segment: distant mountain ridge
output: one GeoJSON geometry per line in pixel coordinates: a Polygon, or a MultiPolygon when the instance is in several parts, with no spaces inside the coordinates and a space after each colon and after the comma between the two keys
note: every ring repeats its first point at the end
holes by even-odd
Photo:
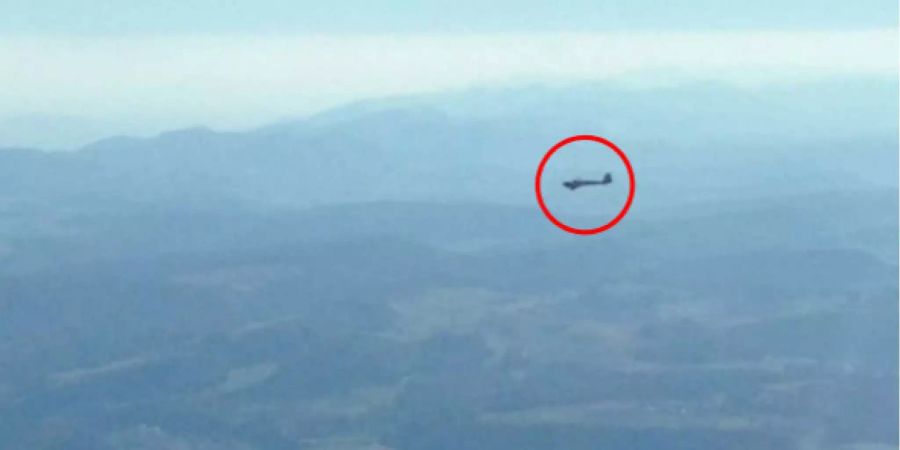
{"type": "Polygon", "coordinates": [[[714,198],[722,193],[763,196],[774,192],[797,193],[838,188],[848,183],[857,188],[897,185],[896,171],[884,161],[896,161],[896,114],[889,100],[878,101],[890,86],[850,84],[839,99],[832,98],[828,89],[816,91],[805,85],[788,99],[779,91],[750,91],[716,85],[630,91],[593,85],[543,89],[482,91],[353,105],[304,120],[282,123],[245,132],[220,132],[201,127],[170,131],[151,138],[120,137],[104,139],[67,154],[0,151],[0,196],[36,194],[74,199],[102,195],[145,201],[157,198],[192,198],[199,202],[228,199],[298,206],[361,201],[484,201],[524,205],[532,202],[530,179],[543,152],[561,138],[574,133],[599,133],[612,139],[629,152],[640,182],[637,207],[669,203],[657,193],[676,183],[686,198],[714,198]],[[841,101],[849,95],[859,107],[857,118],[848,122],[841,101]],[[823,122],[847,121],[843,128],[823,122]],[[487,105],[501,105],[485,115],[487,105]]]}

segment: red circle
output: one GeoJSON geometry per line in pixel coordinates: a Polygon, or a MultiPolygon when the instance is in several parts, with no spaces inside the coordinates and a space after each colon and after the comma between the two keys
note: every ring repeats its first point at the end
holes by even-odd
{"type": "Polygon", "coordinates": [[[545,154],[538,167],[536,175],[535,187],[538,204],[546,217],[555,225],[563,230],[574,234],[589,235],[601,233],[615,226],[627,213],[632,203],[635,192],[635,177],[633,169],[625,153],[609,140],[598,136],[588,135],[577,135],[566,138],[555,145],[545,154]],[[599,227],[586,229],[576,228],[567,225],[558,220],[549,210],[544,201],[541,190],[541,180],[545,166],[555,152],[567,145],[579,141],[592,141],[603,145],[615,152],[622,161],[627,170],[629,181],[629,190],[627,199],[621,211],[609,222],[599,227]]]}

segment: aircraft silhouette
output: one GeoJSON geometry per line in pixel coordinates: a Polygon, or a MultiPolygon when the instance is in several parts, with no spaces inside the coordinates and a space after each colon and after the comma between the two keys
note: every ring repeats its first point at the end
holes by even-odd
{"type": "Polygon", "coordinates": [[[591,185],[604,185],[612,183],[612,178],[611,173],[607,172],[602,180],[586,180],[576,179],[569,181],[564,182],[563,185],[570,190],[574,190],[582,186],[591,185]]]}

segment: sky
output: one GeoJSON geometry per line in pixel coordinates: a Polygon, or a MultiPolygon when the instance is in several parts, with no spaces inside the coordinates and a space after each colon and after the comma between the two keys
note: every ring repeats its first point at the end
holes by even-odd
{"type": "Polygon", "coordinates": [[[3,120],[50,116],[77,117],[104,124],[97,133],[126,132],[140,134],[199,124],[228,129],[248,128],[286,117],[303,116],[360,99],[498,85],[616,79],[659,82],[677,78],[710,79],[744,83],[838,75],[897,75],[897,1],[722,1],[664,2],[660,1],[600,2],[459,1],[455,2],[352,1],[312,3],[276,0],[214,2],[210,0],[144,1],[47,0],[40,2],[7,0],[0,3],[0,84],[13,88],[0,90],[0,144],[10,143],[3,139],[3,120]]]}
{"type": "Polygon", "coordinates": [[[266,0],[40,0],[4,0],[0,5],[0,33],[49,33],[107,35],[174,33],[358,33],[505,32],[598,32],[616,30],[655,30],[680,31],[754,29],[843,29],[896,28],[898,7],[896,0],[689,0],[685,1],[641,0],[616,1],[602,0],[539,1],[531,0],[334,0],[330,1],[266,0]]]}

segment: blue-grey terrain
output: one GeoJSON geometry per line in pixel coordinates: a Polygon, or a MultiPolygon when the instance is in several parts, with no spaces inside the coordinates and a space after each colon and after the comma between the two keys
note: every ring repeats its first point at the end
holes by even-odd
{"type": "MultiPolygon", "coordinates": [[[[69,153],[16,148],[0,149],[0,449],[244,449],[494,449],[884,450],[897,447],[898,412],[898,97],[897,80],[862,77],[746,87],[703,83],[643,89],[614,83],[485,89],[361,102],[321,114],[238,133],[189,128],[149,138],[110,137],[69,153]],[[534,172],[544,152],[566,135],[602,134],[627,151],[637,175],[635,205],[618,227],[597,236],[570,236],[547,222],[534,202],[534,172]]],[[[576,203],[553,205],[560,213],[589,224],[599,212],[576,203]]]]}

